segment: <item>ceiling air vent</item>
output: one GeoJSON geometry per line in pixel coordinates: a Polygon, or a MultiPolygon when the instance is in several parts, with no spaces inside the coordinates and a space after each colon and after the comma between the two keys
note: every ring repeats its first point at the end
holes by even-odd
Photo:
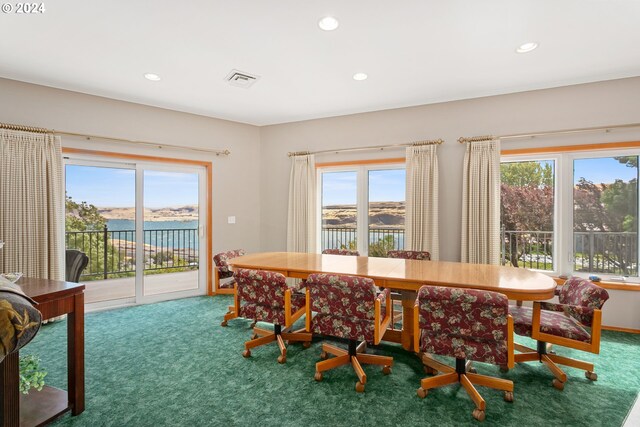
{"type": "Polygon", "coordinates": [[[244,88],[248,88],[256,82],[260,77],[256,75],[254,75],[234,69],[224,78],[232,85],[244,88]]]}

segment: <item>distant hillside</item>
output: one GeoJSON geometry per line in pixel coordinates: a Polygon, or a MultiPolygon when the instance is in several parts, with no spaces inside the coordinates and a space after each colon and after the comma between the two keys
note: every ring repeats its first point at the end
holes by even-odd
{"type": "MultiPolygon", "coordinates": [[[[369,219],[371,228],[400,228],[404,227],[405,211],[405,202],[374,202],[370,204],[369,219]]],[[[323,227],[335,227],[356,228],[356,205],[330,205],[324,207],[322,212],[323,216],[323,227]]]]}
{"type": "MultiPolygon", "coordinates": [[[[144,215],[145,221],[190,221],[198,219],[198,206],[194,205],[188,205],[179,207],[148,208],[144,210],[144,215]]],[[[135,219],[135,208],[120,208],[104,207],[102,208],[97,208],[100,214],[107,219],[135,219]]]]}

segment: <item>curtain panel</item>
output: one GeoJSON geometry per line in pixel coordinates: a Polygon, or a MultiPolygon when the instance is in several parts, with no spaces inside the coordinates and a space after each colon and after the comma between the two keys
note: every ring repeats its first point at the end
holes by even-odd
{"type": "Polygon", "coordinates": [[[0,272],[21,272],[30,277],[63,280],[63,249],[64,189],[62,177],[62,158],[60,138],[49,134],[25,132],[0,129],[0,239],[5,241],[4,248],[0,250],[0,272]]]}
{"type": "Polygon", "coordinates": [[[419,145],[408,147],[406,151],[406,168],[407,192],[406,197],[405,246],[407,250],[418,251],[429,251],[432,260],[439,260],[438,207],[438,168],[437,145],[419,145]]]}
{"type": "Polygon", "coordinates": [[[499,140],[467,143],[464,161],[463,182],[462,219],[461,262],[500,265],[500,144],[499,140]]]}
{"type": "Polygon", "coordinates": [[[315,161],[313,155],[306,155],[302,156],[293,156],[290,175],[288,211],[287,244],[287,251],[294,252],[314,252],[316,248],[316,180],[315,161]]]}

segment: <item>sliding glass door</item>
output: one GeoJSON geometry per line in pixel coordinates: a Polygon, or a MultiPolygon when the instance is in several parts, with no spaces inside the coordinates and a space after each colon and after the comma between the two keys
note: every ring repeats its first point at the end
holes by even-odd
{"type": "Polygon", "coordinates": [[[85,301],[89,304],[104,306],[150,302],[205,293],[206,269],[199,267],[206,265],[205,216],[206,185],[204,168],[195,167],[170,166],[148,163],[105,162],[93,159],[73,158],[66,159],[65,172],[67,200],[66,205],[66,248],[80,250],[87,254],[90,261],[80,280],[86,287],[85,301]]]}

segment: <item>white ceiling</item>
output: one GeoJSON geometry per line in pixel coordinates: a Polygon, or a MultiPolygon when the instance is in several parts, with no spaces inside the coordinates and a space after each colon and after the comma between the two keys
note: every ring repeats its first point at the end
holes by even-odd
{"type": "Polygon", "coordinates": [[[0,14],[0,76],[7,78],[246,123],[264,125],[597,81],[640,75],[640,1],[636,0],[402,0],[346,0],[324,1],[286,0],[93,1],[79,0],[44,0],[46,11],[41,15],[0,14]],[[232,86],[222,79],[234,68],[262,76],[249,90],[232,86]],[[334,15],[341,24],[335,32],[324,32],[318,28],[317,21],[325,15],[334,15]],[[538,41],[539,49],[527,54],[515,54],[516,47],[527,41],[538,41]],[[161,75],[161,82],[148,82],[142,74],[150,72],[161,75]],[[352,74],[362,71],[370,75],[367,81],[353,81],[352,74]]]}

